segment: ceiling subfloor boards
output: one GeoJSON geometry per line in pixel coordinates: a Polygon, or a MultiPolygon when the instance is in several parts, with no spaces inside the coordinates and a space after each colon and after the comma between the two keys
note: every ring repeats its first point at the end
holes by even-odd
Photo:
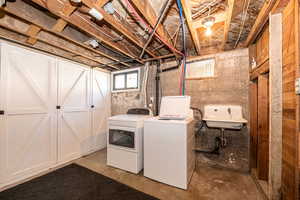
{"type": "Polygon", "coordinates": [[[224,50],[225,48],[226,42],[227,44],[228,37],[230,26],[232,19],[233,11],[235,0],[228,0],[228,5],[226,11],[226,18],[224,28],[224,37],[222,42],[221,49],[224,50]]]}
{"type": "MultiPolygon", "coordinates": [[[[70,16],[66,16],[62,14],[62,13],[58,11],[62,9],[60,8],[65,5],[58,3],[60,1],[53,0],[58,4],[44,5],[46,4],[40,1],[42,0],[31,0],[46,9],[48,9],[52,13],[68,22],[70,24],[71,24],[100,41],[131,58],[135,58],[139,63],[143,64],[143,62],[138,59],[137,60],[137,55],[133,55],[128,49],[115,42],[112,41],[108,36],[109,34],[104,32],[106,31],[99,29],[101,28],[89,20],[85,18],[78,13],[74,12],[70,16]]],[[[50,1],[53,2],[52,0],[50,1]]]]}
{"type": "MultiPolygon", "coordinates": [[[[122,24],[118,21],[112,16],[104,11],[101,7],[99,7],[91,0],[82,0],[83,3],[90,8],[94,8],[95,9],[102,14],[104,18],[103,19],[113,27],[120,32],[132,42],[136,45],[141,48],[143,48],[145,41],[142,41],[133,34],[130,30],[132,28],[128,27],[125,27],[125,24],[122,24]]],[[[154,53],[146,48],[146,52],[153,57],[156,57],[155,53],[154,53]]]]}
{"type": "Polygon", "coordinates": [[[268,20],[269,16],[269,14],[276,3],[277,2],[279,1],[275,0],[268,0],[270,1],[265,1],[265,2],[259,13],[251,30],[245,42],[244,46],[248,46],[255,40],[257,36],[261,31],[265,24],[268,20]]]}
{"type": "MultiPolygon", "coordinates": [[[[150,0],[132,0],[130,1],[133,5],[143,16],[150,25],[153,29],[158,19],[154,10],[149,1],[150,0]]],[[[175,48],[172,43],[172,39],[163,25],[164,24],[159,24],[157,28],[157,34],[168,44],[167,47],[175,54],[179,54],[174,50],[175,48]],[[169,47],[174,47],[174,49],[172,48],[169,47]]]]}
{"type": "MultiPolygon", "coordinates": [[[[2,8],[1,9],[8,14],[12,15],[15,17],[20,19],[29,24],[31,23],[39,27],[44,31],[51,33],[72,43],[79,46],[79,48],[83,48],[87,51],[91,51],[90,55],[95,55],[95,56],[99,55],[105,58],[110,59],[107,61],[103,61],[103,64],[110,62],[110,60],[119,61],[119,59],[117,59],[105,53],[95,49],[89,46],[75,40],[70,37],[63,34],[60,29],[61,29],[65,28],[63,26],[66,22],[62,19],[58,19],[54,25],[50,25],[50,26],[44,22],[48,20],[41,20],[41,15],[36,12],[34,12],[33,8],[21,1],[13,3],[8,3],[6,7],[2,8]],[[29,16],[26,14],[25,10],[31,11],[29,16]]],[[[131,66],[126,63],[121,63],[123,62],[120,63],[126,66],[126,67],[130,67],[131,66]]]]}
{"type": "MultiPolygon", "coordinates": [[[[40,41],[48,45],[64,50],[73,54],[74,55],[78,55],[83,58],[92,61],[89,65],[93,66],[97,65],[97,63],[101,64],[105,64],[107,62],[104,62],[99,59],[92,57],[91,55],[85,48],[79,47],[73,43],[63,38],[59,37],[57,37],[54,35],[42,30],[42,28],[37,25],[33,24],[32,25],[29,21],[25,22],[21,19],[15,18],[11,15],[7,14],[0,20],[0,26],[11,31],[14,31],[24,36],[26,36],[29,38],[25,41],[29,44],[33,45],[38,41],[40,41]],[[30,42],[30,41],[34,41],[35,42],[30,42]]],[[[113,66],[108,66],[109,68],[118,69],[120,68],[113,66]]]]}
{"type": "Polygon", "coordinates": [[[191,5],[190,0],[181,0],[182,5],[188,27],[190,31],[194,45],[199,56],[201,51],[201,50],[199,38],[197,31],[193,26],[192,14],[190,6],[191,5]]]}

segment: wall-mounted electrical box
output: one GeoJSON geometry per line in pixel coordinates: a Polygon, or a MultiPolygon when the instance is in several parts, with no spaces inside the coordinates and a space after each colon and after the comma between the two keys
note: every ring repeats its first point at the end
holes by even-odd
{"type": "Polygon", "coordinates": [[[296,95],[300,95],[300,78],[296,78],[295,83],[295,91],[296,95]]]}
{"type": "Polygon", "coordinates": [[[4,6],[6,2],[6,0],[0,0],[0,7],[4,6]]]}

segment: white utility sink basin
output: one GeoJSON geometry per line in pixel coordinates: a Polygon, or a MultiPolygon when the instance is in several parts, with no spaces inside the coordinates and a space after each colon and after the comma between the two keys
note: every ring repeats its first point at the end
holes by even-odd
{"type": "Polygon", "coordinates": [[[247,120],[244,119],[242,115],[242,110],[241,106],[231,105],[206,105],[204,108],[204,116],[203,120],[206,121],[207,126],[213,128],[231,129],[235,129],[240,130],[243,126],[243,125],[247,123],[247,120]]]}

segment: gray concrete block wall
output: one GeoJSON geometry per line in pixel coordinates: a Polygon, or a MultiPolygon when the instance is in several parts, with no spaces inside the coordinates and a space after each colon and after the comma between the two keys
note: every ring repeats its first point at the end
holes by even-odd
{"type": "MultiPolygon", "coordinates": [[[[203,57],[204,58],[215,57],[216,61],[215,72],[215,77],[211,79],[195,80],[190,80],[186,81],[186,94],[192,97],[192,106],[200,108],[202,111],[206,104],[230,104],[242,106],[244,118],[249,119],[248,82],[249,84],[249,64],[248,49],[238,49],[240,50],[231,51],[203,57]]],[[[198,155],[198,164],[213,165],[229,168],[241,171],[249,171],[249,132],[247,127],[240,132],[232,131],[227,131],[227,135],[229,143],[228,147],[222,150],[220,156],[201,154],[198,155]]],[[[127,92],[123,93],[112,93],[112,115],[125,113],[128,108],[141,106],[140,96],[139,92],[127,92]]],[[[161,73],[161,87],[163,96],[168,96],[179,95],[179,81],[180,69],[177,69],[161,73]]],[[[219,135],[219,130],[213,129],[203,129],[197,139],[197,144],[202,148],[212,148],[214,144],[214,138],[219,135]]],[[[149,81],[148,96],[155,96],[155,66],[151,66],[151,70],[149,81]]],[[[161,67],[163,69],[176,66],[176,62],[163,63],[161,67]]]]}
{"type": "MultiPolygon", "coordinates": [[[[186,80],[186,95],[191,96],[192,102],[192,106],[199,108],[203,111],[205,105],[210,104],[229,104],[242,106],[244,119],[245,118],[249,121],[249,103],[248,94],[249,72],[249,64],[248,49],[238,49],[240,50],[231,51],[203,57],[204,58],[214,57],[216,60],[215,73],[215,77],[210,79],[194,80],[186,80]]],[[[228,140],[228,146],[224,149],[222,149],[219,156],[207,154],[198,154],[198,164],[210,165],[223,167],[245,172],[249,170],[249,132],[247,126],[241,131],[226,131],[226,136],[228,140]]],[[[179,81],[180,69],[162,73],[161,78],[163,94],[164,96],[173,95],[179,95],[179,81]]],[[[215,137],[220,136],[220,131],[217,129],[206,129],[201,130],[200,134],[197,135],[197,147],[203,149],[212,149],[215,144],[215,137]]],[[[175,62],[164,64],[163,68],[167,68],[176,64],[175,62]]]]}

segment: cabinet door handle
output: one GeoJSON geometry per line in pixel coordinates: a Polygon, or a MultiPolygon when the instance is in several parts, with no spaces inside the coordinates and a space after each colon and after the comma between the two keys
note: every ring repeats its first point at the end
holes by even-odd
{"type": "Polygon", "coordinates": [[[56,109],[59,109],[57,110],[61,109],[61,106],[58,105],[57,107],[56,105],[56,109]]]}
{"type": "Polygon", "coordinates": [[[94,108],[96,106],[92,105],[91,104],[91,108],[94,108]]]}
{"type": "Polygon", "coordinates": [[[5,113],[5,111],[4,110],[0,110],[0,115],[4,115],[5,113]]]}

